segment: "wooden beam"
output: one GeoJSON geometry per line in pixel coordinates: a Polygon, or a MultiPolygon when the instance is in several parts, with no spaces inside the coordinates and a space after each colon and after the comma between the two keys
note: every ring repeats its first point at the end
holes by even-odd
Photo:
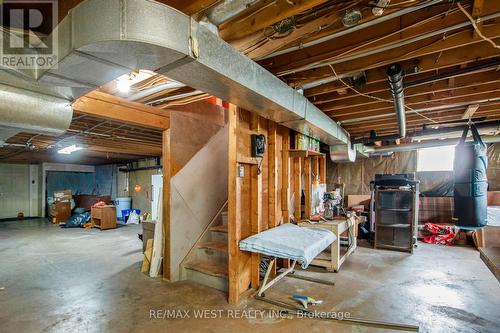
{"type": "Polygon", "coordinates": [[[301,220],[301,206],[302,180],[301,182],[302,174],[302,158],[295,158],[293,159],[294,163],[294,178],[295,176],[294,183],[294,214],[295,222],[297,222],[301,220]]]}
{"type": "Polygon", "coordinates": [[[311,198],[312,200],[311,193],[312,180],[311,173],[311,157],[305,157],[304,160],[304,181],[305,203],[305,207],[304,212],[306,220],[307,219],[309,219],[311,215],[311,198]]]}
{"type": "Polygon", "coordinates": [[[244,18],[237,18],[226,23],[220,33],[221,38],[227,41],[238,39],[267,27],[273,24],[289,17],[300,13],[323,3],[327,2],[327,0],[294,0],[293,2],[288,0],[277,0],[271,5],[265,7],[258,11],[250,13],[251,14],[244,18]]]}
{"type": "Polygon", "coordinates": [[[282,216],[284,224],[290,222],[290,209],[289,205],[290,195],[290,160],[288,152],[290,148],[289,140],[289,129],[283,126],[281,127],[282,131],[282,171],[281,175],[282,177],[281,200],[282,216]]]}
{"type": "Polygon", "coordinates": [[[237,149],[238,117],[238,109],[235,105],[231,104],[228,111],[228,129],[229,133],[228,140],[228,251],[229,255],[228,262],[228,300],[230,304],[234,305],[238,303],[239,299],[239,246],[240,224],[237,201],[237,149]]]}
{"type": "MultiPolygon", "coordinates": [[[[258,171],[258,165],[251,165],[249,169],[251,174],[250,177],[251,186],[250,193],[251,198],[250,209],[251,218],[250,225],[252,234],[256,234],[262,232],[262,175],[258,171]]],[[[251,258],[251,287],[256,290],[258,289],[260,282],[260,262],[261,256],[257,253],[252,253],[251,258]]]]}
{"type": "Polygon", "coordinates": [[[73,110],[76,112],[101,118],[133,125],[156,129],[165,130],[170,127],[170,123],[169,112],[157,108],[144,105],[139,103],[131,102],[121,98],[97,91],[93,91],[77,99],[73,104],[73,110]]]}
{"type": "Polygon", "coordinates": [[[369,29],[335,38],[333,41],[328,41],[269,59],[262,62],[266,68],[274,73],[279,73],[297,69],[303,66],[329,59],[334,59],[342,55],[349,55],[360,54],[401,41],[402,40],[420,35],[425,32],[431,31],[453,25],[465,21],[463,14],[456,8],[447,15],[443,16],[443,12],[449,10],[449,5],[432,6],[426,10],[420,11],[400,17],[395,18],[377,25],[369,29]]]}
{"type": "Polygon", "coordinates": [[[332,10],[331,10],[325,15],[306,23],[302,26],[298,27],[287,35],[281,38],[273,39],[267,38],[261,34],[262,38],[266,38],[266,42],[262,45],[254,49],[246,54],[249,58],[253,59],[261,57],[274,52],[285,46],[290,45],[294,42],[300,40],[303,36],[307,36],[322,31],[326,27],[331,25],[331,24],[340,20],[344,13],[345,9],[339,12],[340,7],[336,7],[332,10]]]}
{"type": "MultiPolygon", "coordinates": [[[[476,45],[474,48],[488,50],[493,49],[490,44],[477,37],[471,37],[469,30],[465,30],[456,33],[443,40],[440,36],[434,37],[421,41],[384,52],[366,56],[353,60],[346,61],[336,64],[333,66],[338,75],[343,75],[349,73],[358,73],[366,70],[388,65],[394,62],[400,62],[433,54],[434,66],[438,62],[443,65],[441,52],[458,48],[468,45],[476,45]]],[[[294,86],[299,86],[323,78],[332,76],[332,69],[328,66],[318,68],[299,72],[295,74],[291,74],[284,77],[285,81],[294,86]]],[[[483,33],[488,37],[494,40],[500,36],[500,24],[487,26],[483,29],[483,33]]],[[[453,64],[461,63],[460,58],[470,58],[466,55],[462,54],[457,54],[459,60],[452,63],[453,64]]],[[[411,62],[415,65],[416,61],[411,62]]]]}
{"type": "MultiPolygon", "coordinates": [[[[426,100],[431,101],[441,98],[454,97],[459,96],[467,92],[482,91],[487,91],[488,87],[496,87],[500,82],[500,77],[495,78],[492,76],[482,76],[486,79],[483,81],[473,81],[465,80],[451,89],[448,85],[448,80],[443,80],[442,82],[423,86],[406,88],[405,93],[405,102],[410,102],[426,100]]],[[[362,96],[347,99],[333,100],[327,103],[317,104],[318,107],[325,110],[342,112],[342,110],[360,107],[372,109],[381,104],[378,100],[362,96]]],[[[392,105],[392,97],[388,91],[387,92],[372,94],[372,96],[390,101],[392,105]]]]}
{"type": "Polygon", "coordinates": [[[170,258],[171,253],[170,248],[171,244],[170,235],[170,181],[171,159],[171,142],[170,137],[171,131],[168,129],[163,132],[162,157],[162,167],[163,179],[162,200],[163,236],[163,280],[171,281],[170,258]]]}
{"type": "Polygon", "coordinates": [[[320,184],[326,184],[326,156],[321,156],[320,159],[319,170],[320,180],[320,184]]]}
{"type": "MultiPolygon", "coordinates": [[[[498,56],[498,52],[490,48],[484,47],[465,46],[460,48],[442,52],[439,56],[433,54],[422,57],[418,57],[410,60],[399,62],[408,73],[405,77],[405,81],[415,79],[425,75],[434,75],[436,71],[446,71],[455,69],[457,65],[466,67],[467,64],[483,62],[488,62],[489,60],[498,56]],[[416,69],[417,73],[413,73],[416,69]]],[[[346,88],[343,84],[337,81],[333,81],[304,91],[304,96],[309,97],[328,93],[346,88]]],[[[370,69],[364,72],[368,84],[377,83],[387,83],[386,66],[370,69]]],[[[347,73],[342,73],[335,69],[339,75],[347,75],[347,73]]],[[[290,82],[293,85],[298,83],[290,82]]]]}
{"type": "MultiPolygon", "coordinates": [[[[500,82],[496,82],[488,84],[460,89],[455,89],[455,95],[451,97],[445,92],[415,96],[416,97],[405,98],[405,104],[415,109],[430,107],[434,105],[455,104],[458,98],[465,98],[464,101],[469,100],[465,97],[469,97],[470,100],[478,100],[477,95],[481,95],[487,99],[491,99],[498,96],[500,91],[500,82]]],[[[323,105],[321,110],[337,119],[342,119],[342,120],[359,117],[359,114],[371,113],[373,114],[393,111],[393,102],[380,102],[376,101],[366,106],[365,105],[349,107],[344,107],[337,109],[334,102],[323,105]]]]}
{"type": "Polygon", "coordinates": [[[195,0],[191,1],[181,0],[155,0],[157,1],[177,9],[190,16],[191,16],[207,9],[211,6],[220,1],[218,0],[195,0]]]}
{"type": "Polygon", "coordinates": [[[268,185],[268,190],[269,196],[268,201],[269,223],[269,229],[278,225],[280,219],[278,211],[278,186],[279,172],[278,167],[277,144],[277,124],[271,121],[268,127],[268,158],[269,162],[268,185]]]}
{"type": "MultiPolygon", "coordinates": [[[[406,84],[417,79],[430,79],[430,82],[416,86],[408,87],[405,90],[405,97],[434,92],[448,91],[457,88],[469,87],[493,82],[500,80],[495,68],[490,68],[479,72],[457,75],[457,78],[453,77],[454,80],[452,88],[448,79],[432,79],[436,73],[426,73],[419,75],[407,76],[403,79],[406,84]]],[[[310,100],[320,108],[323,103],[334,102],[348,104],[351,106],[357,105],[358,101],[374,101],[366,97],[362,97],[351,89],[347,94],[341,95],[337,93],[329,93],[311,97],[310,100]]],[[[358,92],[380,98],[387,99],[391,99],[392,97],[388,90],[387,78],[383,81],[371,84],[366,84],[361,87],[354,87],[358,92]]]]}
{"type": "Polygon", "coordinates": [[[126,146],[118,147],[113,147],[105,145],[90,145],[85,149],[91,151],[105,152],[125,154],[135,155],[150,156],[162,156],[162,148],[153,147],[147,148],[146,146],[136,145],[133,146],[138,148],[136,149],[129,147],[127,142],[126,146]]]}

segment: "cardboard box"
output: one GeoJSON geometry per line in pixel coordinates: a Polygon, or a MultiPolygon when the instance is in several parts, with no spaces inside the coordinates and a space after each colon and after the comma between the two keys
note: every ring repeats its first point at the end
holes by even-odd
{"type": "Polygon", "coordinates": [[[71,201],[72,197],[72,193],[71,190],[66,190],[62,191],[58,191],[54,192],[54,201],[57,202],[67,202],[71,201]]]}
{"type": "Polygon", "coordinates": [[[71,216],[71,213],[70,202],[59,201],[54,203],[50,206],[50,211],[53,218],[52,221],[53,224],[65,223],[70,216],[71,216]]]}
{"type": "Polygon", "coordinates": [[[369,209],[371,197],[370,195],[348,195],[347,198],[347,208],[350,209],[354,206],[363,205],[365,211],[369,211],[369,209]]]}

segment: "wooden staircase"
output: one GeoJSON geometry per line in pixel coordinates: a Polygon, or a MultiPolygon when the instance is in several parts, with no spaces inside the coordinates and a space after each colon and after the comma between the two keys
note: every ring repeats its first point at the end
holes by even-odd
{"type": "Polygon", "coordinates": [[[228,292],[228,221],[226,204],[207,227],[196,243],[186,257],[181,265],[182,279],[186,279],[220,290],[228,292]]]}

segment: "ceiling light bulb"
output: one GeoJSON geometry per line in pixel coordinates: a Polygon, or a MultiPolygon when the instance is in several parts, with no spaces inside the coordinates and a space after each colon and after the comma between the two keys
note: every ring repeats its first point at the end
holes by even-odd
{"type": "Polygon", "coordinates": [[[130,88],[131,82],[128,78],[123,78],[118,80],[117,83],[117,88],[120,93],[125,94],[129,93],[130,92],[130,88]]]}

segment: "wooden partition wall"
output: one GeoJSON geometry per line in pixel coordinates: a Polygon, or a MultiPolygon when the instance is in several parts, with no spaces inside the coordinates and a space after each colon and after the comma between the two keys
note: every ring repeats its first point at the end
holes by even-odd
{"type": "Polygon", "coordinates": [[[255,114],[231,105],[229,109],[229,119],[228,198],[229,273],[229,300],[230,304],[237,304],[243,293],[251,289],[257,289],[259,285],[259,277],[260,255],[238,250],[239,241],[251,235],[287,222],[290,214],[289,208],[290,190],[289,136],[290,130],[255,114]],[[251,157],[251,134],[263,134],[266,138],[266,151],[262,159],[251,157]]]}

